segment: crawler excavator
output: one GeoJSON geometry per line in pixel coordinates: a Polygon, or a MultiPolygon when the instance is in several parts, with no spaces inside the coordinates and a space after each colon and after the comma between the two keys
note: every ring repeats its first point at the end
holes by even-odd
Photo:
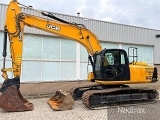
{"type": "MultiPolygon", "coordinates": [[[[0,97],[0,108],[9,111],[20,111],[33,110],[33,104],[22,97],[20,90],[20,79],[22,58],[22,54],[24,27],[27,26],[45,31],[63,37],[68,38],[77,42],[84,46],[89,54],[88,59],[94,71],[88,73],[88,80],[92,82],[96,82],[98,85],[90,86],[80,86],[71,90],[71,93],[74,99],[82,98],[84,105],[91,109],[95,109],[103,107],[119,105],[120,104],[132,104],[151,101],[155,101],[159,97],[158,92],[154,89],[139,89],[131,88],[125,84],[131,84],[150,83],[157,82],[157,68],[149,65],[143,62],[139,62],[134,59],[138,56],[133,55],[133,60],[130,64],[126,51],[122,49],[102,49],[99,41],[96,35],[86,28],[84,25],[65,21],[59,18],[48,12],[40,11],[42,15],[46,16],[49,18],[44,18],[28,14],[21,12],[20,3],[17,2],[17,0],[12,0],[9,4],[6,13],[6,19],[4,27],[4,42],[3,55],[4,59],[2,71],[3,73],[2,75],[5,80],[1,88],[2,95],[0,97]],[[7,37],[9,37],[11,58],[12,60],[12,68],[5,68],[6,49],[7,37]],[[7,72],[13,72],[14,78],[8,78],[7,72]]],[[[55,96],[50,99],[51,106],[57,106],[64,102],[65,97],[61,100],[59,93],[63,93],[60,90],[55,96]]],[[[72,104],[66,102],[62,107],[65,107],[72,104]]],[[[63,96],[67,96],[67,93],[64,93],[63,96]]],[[[69,102],[71,97],[67,98],[69,102]]]]}

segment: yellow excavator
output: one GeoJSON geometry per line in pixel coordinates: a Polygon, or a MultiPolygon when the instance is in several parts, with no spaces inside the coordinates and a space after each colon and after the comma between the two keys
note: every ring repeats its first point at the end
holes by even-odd
{"type": "MultiPolygon", "coordinates": [[[[9,111],[20,111],[33,110],[33,104],[28,101],[21,95],[20,89],[20,81],[22,58],[22,51],[23,43],[24,27],[27,26],[45,31],[66,38],[68,38],[79,43],[84,46],[89,54],[88,60],[91,65],[94,71],[88,73],[88,80],[92,82],[96,82],[98,85],[86,86],[80,86],[71,90],[71,94],[74,99],[82,98],[84,105],[91,109],[95,109],[103,107],[119,105],[120,104],[131,104],[151,101],[155,101],[159,97],[158,92],[154,89],[139,89],[131,88],[125,84],[131,84],[150,83],[157,82],[157,68],[153,66],[150,66],[144,62],[137,62],[137,54],[132,54],[133,61],[129,63],[129,57],[126,51],[122,49],[102,49],[99,41],[96,35],[94,34],[83,25],[75,23],[68,22],[59,18],[48,12],[40,11],[42,15],[49,17],[47,18],[43,18],[21,12],[20,3],[17,2],[17,0],[12,0],[9,4],[6,13],[6,19],[4,27],[4,40],[3,55],[4,59],[2,71],[3,73],[2,75],[5,80],[1,88],[2,93],[0,97],[0,108],[9,111]],[[11,56],[12,62],[12,68],[5,68],[5,62],[6,56],[7,36],[9,37],[10,49],[11,56]],[[13,72],[15,78],[8,78],[7,72],[13,72]]],[[[50,104],[53,108],[61,106],[61,110],[63,110],[63,107],[70,106],[69,109],[74,103],[73,99],[70,97],[67,98],[68,93],[62,91],[58,91],[49,101],[50,104]],[[63,95],[63,97],[59,97],[63,95]]],[[[136,48],[132,48],[130,49],[137,50],[136,48]]]]}

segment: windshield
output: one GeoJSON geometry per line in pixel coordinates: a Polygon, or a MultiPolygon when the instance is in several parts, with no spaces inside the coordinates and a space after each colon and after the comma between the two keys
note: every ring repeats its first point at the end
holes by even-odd
{"type": "Polygon", "coordinates": [[[102,56],[98,55],[96,57],[95,70],[100,70],[101,57],[102,56]]]}
{"type": "Polygon", "coordinates": [[[94,74],[96,77],[100,76],[100,72],[101,68],[100,70],[101,66],[101,56],[102,55],[98,54],[96,55],[95,56],[95,60],[94,58],[95,62],[94,69],[94,74]]]}
{"type": "Polygon", "coordinates": [[[104,55],[104,57],[103,66],[112,65],[124,65],[125,63],[125,58],[123,52],[115,51],[107,51],[104,55]]]}

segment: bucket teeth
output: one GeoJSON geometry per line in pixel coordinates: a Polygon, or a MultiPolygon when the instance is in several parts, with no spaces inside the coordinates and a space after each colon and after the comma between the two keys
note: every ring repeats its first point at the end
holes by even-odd
{"type": "Polygon", "coordinates": [[[33,104],[27,101],[22,95],[15,85],[11,85],[13,86],[10,86],[1,94],[0,99],[0,108],[6,111],[14,112],[21,111],[28,111],[33,110],[33,104]]]}
{"type": "Polygon", "coordinates": [[[49,105],[55,110],[63,110],[61,111],[66,110],[71,110],[73,105],[74,105],[74,101],[75,102],[72,96],[68,93],[62,90],[59,90],[55,92],[54,96],[51,97],[48,101],[49,105]]]}

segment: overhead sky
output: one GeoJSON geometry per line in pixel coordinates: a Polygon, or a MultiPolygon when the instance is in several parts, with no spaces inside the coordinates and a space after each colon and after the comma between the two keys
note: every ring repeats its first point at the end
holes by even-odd
{"type": "MultiPolygon", "coordinates": [[[[18,0],[18,2],[26,5],[30,5],[34,7],[32,8],[43,10],[70,15],[72,15],[77,16],[77,12],[80,12],[80,17],[82,17],[94,19],[101,20],[109,22],[124,24],[130,25],[143,27],[147,28],[156,29],[160,30],[160,0],[18,0]]],[[[10,0],[0,0],[0,3],[8,4],[10,0]]]]}

